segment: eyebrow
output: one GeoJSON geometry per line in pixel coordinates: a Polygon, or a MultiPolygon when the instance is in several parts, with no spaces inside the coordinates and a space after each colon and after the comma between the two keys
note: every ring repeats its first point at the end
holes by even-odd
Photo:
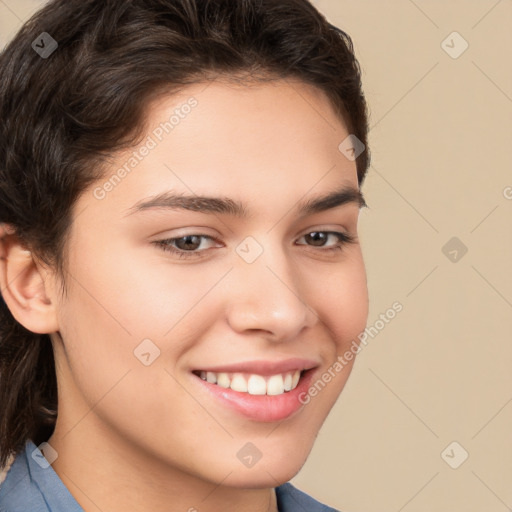
{"type": "MultiPolygon", "coordinates": [[[[242,202],[230,198],[193,195],[184,195],[170,191],[166,191],[155,196],[140,200],[127,210],[126,216],[143,211],[158,209],[168,209],[173,210],[180,209],[209,214],[222,214],[244,219],[248,217],[251,213],[242,202]]],[[[347,185],[341,188],[320,196],[316,196],[299,202],[296,209],[300,217],[322,212],[347,204],[357,204],[359,208],[368,207],[360,189],[347,185]]]]}

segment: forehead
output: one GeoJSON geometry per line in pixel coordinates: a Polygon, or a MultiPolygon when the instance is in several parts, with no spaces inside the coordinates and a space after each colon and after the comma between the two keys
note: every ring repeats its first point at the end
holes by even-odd
{"type": "Polygon", "coordinates": [[[195,141],[197,158],[208,149],[208,156],[219,156],[233,155],[237,157],[257,155],[261,158],[266,155],[277,158],[282,154],[287,154],[290,159],[295,155],[324,151],[335,152],[342,139],[348,135],[344,121],[336,115],[330,101],[321,89],[296,80],[283,79],[265,82],[252,82],[241,84],[219,79],[211,82],[194,84],[174,95],[161,96],[149,104],[146,111],[148,133],[155,135],[158,143],[168,143],[171,148],[173,138],[179,144],[195,141]],[[272,149],[273,153],[269,155],[267,149],[272,149]]]}
{"type": "Polygon", "coordinates": [[[146,113],[146,131],[140,145],[117,154],[102,180],[95,184],[107,190],[104,200],[99,201],[86,197],[93,207],[112,208],[124,212],[141,199],[170,191],[188,195],[192,194],[229,197],[254,205],[254,210],[267,207],[267,202],[283,206],[311,194],[318,195],[348,183],[357,189],[357,175],[355,162],[348,160],[337,148],[348,135],[343,121],[336,116],[326,95],[315,87],[296,81],[281,80],[276,82],[237,84],[221,81],[194,84],[174,94],[163,95],[149,104],[146,113]]]}

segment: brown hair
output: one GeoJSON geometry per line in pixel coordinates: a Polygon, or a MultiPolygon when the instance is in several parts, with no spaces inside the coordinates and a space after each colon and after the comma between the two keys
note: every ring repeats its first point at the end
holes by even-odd
{"type": "MultiPolygon", "coordinates": [[[[136,143],[143,130],[145,106],[157,94],[166,94],[202,80],[223,76],[233,80],[295,78],[317,87],[325,92],[337,114],[349,130],[367,147],[368,113],[362,89],[360,68],[354,54],[351,37],[331,24],[306,0],[52,0],[27,21],[0,55],[0,222],[12,225],[18,238],[45,264],[54,266],[64,284],[66,261],[66,237],[72,221],[73,206],[83,190],[102,177],[102,165],[113,152],[136,143]],[[44,32],[59,44],[52,52],[51,41],[44,32]],[[38,53],[36,48],[44,48],[47,54],[38,53]]],[[[4,301],[0,298],[0,468],[4,466],[10,455],[19,453],[28,438],[39,444],[51,437],[57,416],[57,385],[50,335],[30,332],[15,320],[4,301]]],[[[367,148],[356,160],[358,183],[362,184],[369,165],[369,152],[367,148]]]]}

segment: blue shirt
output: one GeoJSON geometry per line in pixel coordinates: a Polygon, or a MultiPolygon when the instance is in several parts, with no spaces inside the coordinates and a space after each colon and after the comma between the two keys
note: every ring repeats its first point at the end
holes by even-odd
{"type": "MultiPolygon", "coordinates": [[[[52,467],[46,460],[40,450],[32,441],[28,440],[23,451],[19,453],[8,470],[5,480],[0,485],[0,512],[84,512],[52,467]]],[[[278,508],[279,512],[340,512],[335,509],[322,504],[295,487],[288,482],[275,488],[278,508]]]]}

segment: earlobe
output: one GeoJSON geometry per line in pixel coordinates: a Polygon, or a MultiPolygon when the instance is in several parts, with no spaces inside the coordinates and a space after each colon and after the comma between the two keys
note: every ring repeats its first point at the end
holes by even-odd
{"type": "Polygon", "coordinates": [[[47,292],[53,290],[42,270],[36,263],[32,253],[22,245],[11,226],[4,224],[0,224],[0,283],[2,296],[14,318],[27,329],[35,333],[49,333],[58,331],[58,325],[55,304],[47,292]]]}

